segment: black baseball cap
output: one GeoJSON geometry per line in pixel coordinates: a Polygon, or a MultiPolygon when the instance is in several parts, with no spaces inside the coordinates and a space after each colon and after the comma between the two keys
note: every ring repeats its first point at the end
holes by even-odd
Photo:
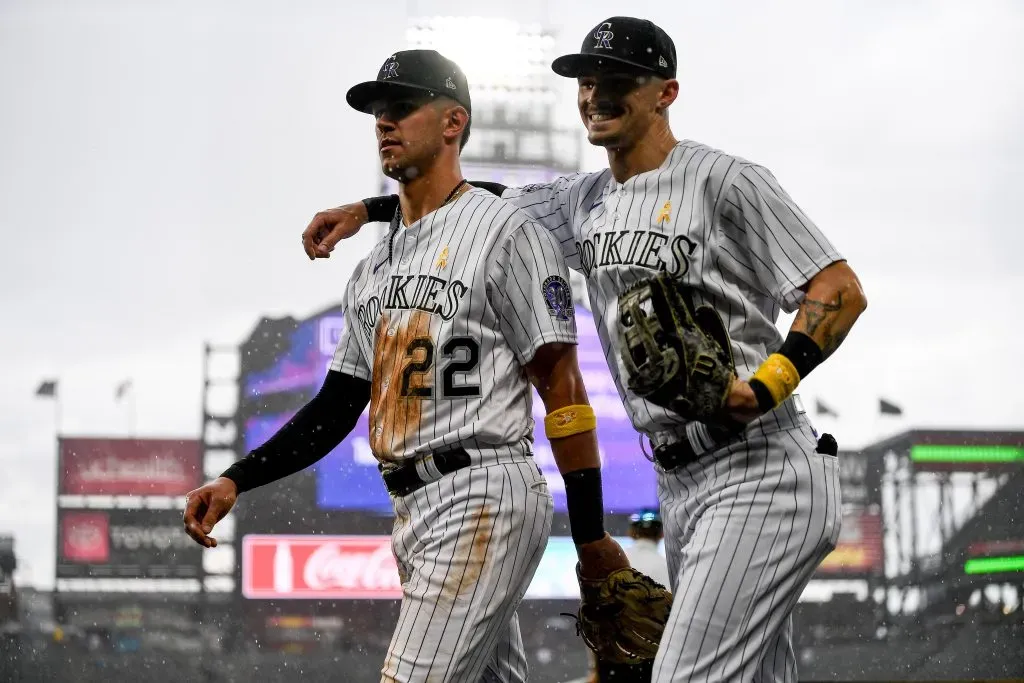
{"type": "Polygon", "coordinates": [[[591,30],[583,42],[580,53],[565,55],[554,60],[551,67],[558,75],[574,78],[598,71],[613,70],[617,67],[628,66],[651,72],[663,78],[670,79],[675,78],[677,65],[675,47],[672,40],[664,30],[648,20],[631,17],[616,16],[605,20],[591,30]]]}
{"type": "Polygon", "coordinates": [[[459,66],[433,49],[415,49],[393,53],[381,66],[376,80],[359,83],[348,90],[346,98],[351,107],[364,113],[372,113],[370,108],[373,102],[391,100],[404,97],[430,95],[447,97],[459,103],[471,113],[471,101],[467,79],[459,66]]]}

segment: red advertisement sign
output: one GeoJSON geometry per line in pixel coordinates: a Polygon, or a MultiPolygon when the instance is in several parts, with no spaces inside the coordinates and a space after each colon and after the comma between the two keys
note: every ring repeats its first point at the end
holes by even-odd
{"type": "Polygon", "coordinates": [[[818,571],[823,574],[881,574],[884,570],[882,520],[879,514],[863,512],[844,515],[840,535],[836,547],[820,564],[818,571]]]}
{"type": "Polygon", "coordinates": [[[242,592],[245,597],[264,599],[398,599],[403,595],[389,536],[327,536],[249,535],[242,539],[242,592]]]}
{"type": "Polygon", "coordinates": [[[200,444],[198,440],[146,439],[68,438],[60,440],[60,494],[89,495],[182,495],[201,485],[202,475],[200,444]]]}
{"type": "Polygon", "coordinates": [[[973,542],[966,548],[966,555],[969,557],[978,557],[1004,555],[1010,555],[1024,553],[1024,539],[1004,539],[1002,540],[989,540],[973,542]]]}
{"type": "Polygon", "coordinates": [[[61,521],[61,555],[64,561],[87,563],[107,563],[110,555],[109,532],[109,518],[106,512],[68,512],[63,515],[61,521]]]}

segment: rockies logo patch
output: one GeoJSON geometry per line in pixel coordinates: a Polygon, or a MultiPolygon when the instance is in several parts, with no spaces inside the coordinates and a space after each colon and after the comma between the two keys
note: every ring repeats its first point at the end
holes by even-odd
{"type": "Polygon", "coordinates": [[[559,321],[567,321],[573,318],[574,313],[572,291],[566,280],[554,274],[543,281],[542,290],[546,306],[550,315],[559,321]]]}

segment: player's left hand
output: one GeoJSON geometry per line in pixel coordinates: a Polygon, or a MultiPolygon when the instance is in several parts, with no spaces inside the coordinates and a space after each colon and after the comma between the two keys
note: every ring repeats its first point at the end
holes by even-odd
{"type": "Polygon", "coordinates": [[[577,546],[577,552],[580,565],[580,574],[584,579],[593,580],[603,579],[616,570],[630,566],[628,558],[621,546],[611,536],[606,533],[602,539],[577,546]]]}
{"type": "Polygon", "coordinates": [[[237,485],[230,479],[223,476],[190,492],[186,497],[186,505],[183,515],[183,525],[186,533],[199,544],[207,548],[217,547],[217,540],[209,535],[217,523],[227,515],[237,500],[237,485]]]}
{"type": "Polygon", "coordinates": [[[746,424],[759,417],[763,412],[759,406],[756,396],[748,382],[734,377],[725,404],[725,411],[732,420],[742,424],[746,424]]]}
{"type": "Polygon", "coordinates": [[[354,203],[318,212],[313,218],[302,234],[303,249],[311,261],[317,258],[328,258],[338,242],[353,236],[368,221],[367,208],[362,202],[354,203]]]}

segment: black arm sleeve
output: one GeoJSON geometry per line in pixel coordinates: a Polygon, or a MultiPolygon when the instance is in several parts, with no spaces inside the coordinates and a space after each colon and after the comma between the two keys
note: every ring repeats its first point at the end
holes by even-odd
{"type": "Polygon", "coordinates": [[[382,222],[387,223],[391,221],[399,205],[399,199],[398,195],[393,194],[363,199],[362,201],[366,207],[368,216],[367,222],[382,222]]]}
{"type": "Polygon", "coordinates": [[[500,197],[507,188],[507,186],[497,183],[485,181],[471,181],[470,184],[474,186],[488,191],[500,197]]]}
{"type": "MultiPolygon", "coordinates": [[[[367,210],[368,222],[390,222],[394,216],[399,204],[399,196],[394,194],[367,198],[362,200],[367,210]]],[[[500,197],[507,187],[501,184],[487,181],[470,181],[470,185],[484,189],[500,197]]]]}
{"type": "Polygon", "coordinates": [[[220,475],[235,482],[239,494],[294,474],[317,462],[333,450],[351,431],[370,398],[370,382],[336,371],[330,370],[319,392],[288,422],[264,443],[233,464],[220,475]]]}

